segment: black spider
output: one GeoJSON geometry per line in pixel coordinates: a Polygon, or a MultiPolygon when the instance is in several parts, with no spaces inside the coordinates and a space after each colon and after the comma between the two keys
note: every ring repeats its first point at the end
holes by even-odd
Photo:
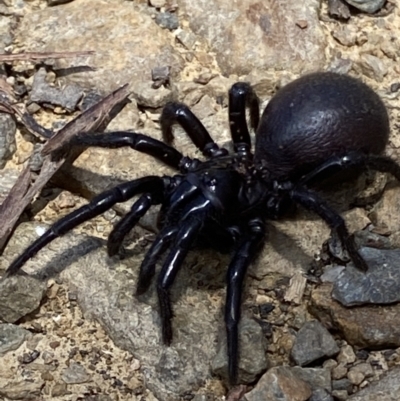
{"type": "Polygon", "coordinates": [[[225,314],[229,363],[229,378],[232,385],[238,381],[238,326],[240,311],[242,286],[247,268],[257,255],[265,239],[267,219],[280,217],[291,204],[298,204],[320,216],[337,235],[357,268],[365,272],[368,266],[359,254],[342,218],[307,186],[317,184],[340,171],[356,168],[389,172],[400,180],[400,166],[390,159],[380,155],[388,142],[389,126],[387,111],[377,94],[367,86],[354,78],[333,73],[315,73],[303,77],[282,88],[266,107],[259,124],[258,98],[247,83],[235,83],[229,93],[229,119],[234,150],[233,155],[215,143],[201,123],[183,103],[169,103],[164,109],[160,120],[165,142],[172,143],[172,126],[177,123],[182,127],[208,160],[202,161],[186,157],[169,145],[144,135],[128,132],[81,135],[75,140],[76,144],[114,148],[127,146],[156,158],[177,170],[178,174],[171,177],[148,176],[122,184],[95,197],[91,202],[58,221],[9,266],[6,275],[14,275],[25,262],[51,241],[87,220],[103,213],[115,204],[141,194],[128,213],[117,224],[108,237],[108,255],[116,254],[125,236],[152,205],[161,204],[159,219],[160,231],[141,264],[136,294],[142,294],[148,289],[154,275],[157,261],[167,252],[157,282],[163,342],[170,345],[172,339],[172,313],[169,290],[188,252],[196,242],[206,243],[219,249],[226,248],[233,250],[233,257],[228,269],[225,314]],[[246,108],[250,109],[250,120],[253,128],[257,127],[255,153],[253,158],[246,118],[246,108]]]}

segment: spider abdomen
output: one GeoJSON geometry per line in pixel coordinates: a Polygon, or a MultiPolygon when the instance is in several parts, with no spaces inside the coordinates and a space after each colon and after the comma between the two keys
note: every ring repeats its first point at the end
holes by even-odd
{"type": "Polygon", "coordinates": [[[385,107],[379,96],[369,87],[357,79],[335,73],[322,72],[306,75],[286,85],[273,97],[264,111],[256,134],[255,163],[263,164],[270,173],[272,178],[291,177],[295,178],[309,171],[332,156],[339,156],[352,152],[359,152],[367,154],[379,154],[383,152],[387,143],[389,134],[389,118],[385,107]]]}

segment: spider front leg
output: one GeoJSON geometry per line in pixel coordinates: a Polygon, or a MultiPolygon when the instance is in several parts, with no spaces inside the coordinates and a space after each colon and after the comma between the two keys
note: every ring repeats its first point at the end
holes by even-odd
{"type": "Polygon", "coordinates": [[[164,140],[170,144],[174,138],[172,130],[172,126],[175,124],[179,124],[183,128],[197,148],[202,152],[204,156],[209,157],[223,156],[228,154],[227,150],[219,147],[217,143],[215,143],[204,126],[185,104],[176,102],[171,102],[166,105],[163,110],[160,118],[160,122],[164,140]]]}
{"type": "Polygon", "coordinates": [[[40,237],[35,241],[16,259],[11,264],[5,272],[5,276],[10,276],[15,275],[22,266],[40,250],[50,242],[66,233],[81,224],[105,212],[117,203],[126,201],[139,193],[145,192],[163,194],[168,185],[170,180],[155,176],[145,177],[119,185],[93,198],[89,204],[83,206],[56,222],[40,237]]]}
{"type": "Polygon", "coordinates": [[[325,201],[324,201],[313,192],[307,189],[296,187],[290,191],[289,195],[294,201],[304,207],[304,208],[313,212],[320,216],[337,235],[343,246],[347,250],[352,261],[357,269],[366,272],[368,267],[365,261],[357,251],[353,236],[350,235],[348,231],[343,218],[339,214],[329,207],[325,201]]]}
{"type": "Polygon", "coordinates": [[[228,370],[229,380],[231,385],[237,384],[238,374],[238,326],[240,318],[241,304],[241,297],[245,275],[248,267],[255,258],[263,243],[265,236],[265,223],[258,219],[250,222],[249,227],[250,232],[245,235],[234,256],[229,266],[227,276],[227,287],[225,311],[225,319],[227,335],[228,370]]]}
{"type": "Polygon", "coordinates": [[[157,159],[175,169],[179,170],[184,157],[178,150],[162,142],[142,134],[125,131],[117,131],[119,132],[101,133],[86,133],[75,136],[69,143],[73,145],[93,146],[97,147],[110,148],[130,147],[135,150],[149,155],[157,159]]]}
{"type": "Polygon", "coordinates": [[[243,150],[249,151],[251,147],[251,141],[246,119],[246,108],[249,108],[250,112],[250,122],[251,126],[254,130],[258,127],[259,121],[259,103],[258,98],[253,89],[248,83],[242,82],[238,82],[232,86],[229,92],[229,120],[232,140],[234,141],[235,152],[239,152],[243,150]]]}

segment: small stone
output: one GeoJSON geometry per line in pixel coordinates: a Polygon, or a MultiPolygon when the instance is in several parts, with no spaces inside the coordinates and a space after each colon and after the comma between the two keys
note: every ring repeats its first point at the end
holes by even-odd
{"type": "Polygon", "coordinates": [[[13,323],[37,308],[45,295],[47,288],[46,283],[28,276],[22,276],[22,275],[8,278],[0,281],[0,319],[6,322],[13,323]]]}
{"type": "Polygon", "coordinates": [[[328,11],[329,15],[335,18],[346,20],[348,20],[351,16],[349,7],[348,6],[344,1],[340,0],[328,0],[328,11]]]}
{"type": "Polygon", "coordinates": [[[382,82],[388,71],[387,67],[381,59],[373,55],[369,54],[362,54],[358,63],[356,63],[362,73],[368,77],[373,79],[378,82],[382,82]]]}
{"type": "Polygon", "coordinates": [[[12,324],[0,324],[0,356],[4,356],[7,352],[18,349],[27,338],[31,336],[30,332],[22,328],[12,324]]]}
{"type": "Polygon", "coordinates": [[[349,379],[345,378],[341,379],[332,381],[332,389],[335,390],[345,390],[349,393],[351,393],[353,388],[352,384],[349,379]]]}
{"type": "Polygon", "coordinates": [[[29,353],[25,353],[21,356],[23,357],[18,357],[19,362],[23,364],[30,364],[40,356],[40,352],[35,350],[29,353]]]}
{"type": "Polygon", "coordinates": [[[333,289],[332,296],[341,303],[346,306],[352,306],[366,304],[388,304],[400,301],[400,269],[398,269],[398,261],[400,257],[400,250],[382,250],[366,247],[360,249],[360,253],[366,261],[369,267],[367,272],[360,272],[350,265],[338,276],[333,289]]]}
{"type": "Polygon", "coordinates": [[[26,108],[28,112],[28,113],[32,115],[36,113],[40,110],[41,110],[41,107],[38,103],[34,102],[30,102],[27,106],[26,108]]]}
{"type": "Polygon", "coordinates": [[[166,0],[150,0],[150,5],[153,7],[157,8],[161,8],[165,6],[166,2],[166,0]]]}
{"type": "Polygon", "coordinates": [[[176,36],[177,38],[187,50],[192,50],[195,44],[197,39],[196,35],[195,35],[190,31],[185,30],[181,30],[176,36]]]}
{"type": "Polygon", "coordinates": [[[354,363],[356,359],[356,356],[354,352],[352,347],[349,345],[344,345],[340,350],[337,360],[339,363],[344,365],[354,363]]]}
{"type": "MultiPolygon", "coordinates": [[[[265,354],[265,337],[259,324],[252,319],[244,317],[241,320],[239,324],[239,334],[241,346],[241,356],[239,362],[239,378],[241,382],[246,383],[252,382],[263,372],[267,369],[268,363],[265,354]]],[[[219,338],[217,355],[212,362],[212,371],[218,375],[227,378],[228,368],[226,336],[225,329],[221,334],[219,338]]]]}
{"type": "Polygon", "coordinates": [[[84,383],[90,381],[91,378],[84,367],[78,363],[74,362],[71,362],[70,366],[68,368],[64,369],[61,376],[63,381],[68,384],[73,384],[84,383]]]}
{"type": "Polygon", "coordinates": [[[356,365],[350,369],[347,376],[350,381],[354,384],[357,385],[361,384],[364,379],[366,378],[373,377],[374,375],[374,371],[370,364],[368,363],[361,363],[357,365],[356,365]]]}
{"type": "Polygon", "coordinates": [[[247,401],[272,400],[276,400],[278,399],[276,395],[279,394],[279,400],[289,400],[304,401],[308,400],[311,395],[311,390],[308,384],[297,377],[290,368],[284,367],[273,367],[266,372],[261,378],[253,390],[245,395],[247,401]]]}
{"type": "Polygon", "coordinates": [[[332,397],[328,391],[322,388],[318,388],[313,391],[312,395],[308,401],[334,401],[333,397],[332,397]]]}
{"type": "Polygon", "coordinates": [[[55,349],[59,347],[61,343],[59,342],[61,341],[53,341],[49,343],[49,346],[53,349],[55,349]]]}
{"type": "Polygon", "coordinates": [[[267,319],[270,312],[271,312],[275,309],[275,305],[274,305],[271,303],[265,303],[258,306],[260,317],[263,319],[267,319]]]}
{"type": "Polygon", "coordinates": [[[49,364],[53,362],[54,358],[54,353],[52,352],[47,351],[43,351],[41,356],[45,364],[49,364]]]}
{"type": "Polygon", "coordinates": [[[164,106],[167,102],[172,100],[173,96],[172,91],[162,86],[156,89],[153,88],[153,81],[142,81],[135,84],[132,89],[132,93],[138,104],[145,107],[158,108],[164,106]]]}
{"type": "Polygon", "coordinates": [[[335,341],[326,328],[322,324],[317,321],[311,321],[304,324],[297,334],[291,355],[297,364],[301,366],[305,366],[324,357],[329,357],[335,355],[340,351],[335,341]]]}
{"type": "Polygon", "coordinates": [[[350,370],[347,375],[348,378],[350,382],[354,385],[359,385],[364,380],[365,376],[361,372],[354,370],[350,370]]]}
{"type": "Polygon", "coordinates": [[[52,397],[61,397],[65,395],[69,394],[68,388],[66,383],[58,382],[53,387],[51,393],[52,397]]]}
{"type": "Polygon", "coordinates": [[[333,397],[339,401],[344,401],[348,399],[349,397],[349,396],[346,390],[333,390],[332,393],[333,397]]]}
{"type": "Polygon", "coordinates": [[[338,365],[337,361],[333,359],[329,359],[325,361],[324,360],[323,367],[331,370],[334,368],[338,365]]]}
{"type": "Polygon", "coordinates": [[[343,364],[339,364],[339,365],[334,368],[333,368],[331,373],[332,379],[337,380],[341,379],[345,377],[348,371],[348,369],[343,364]]]}
{"type": "Polygon", "coordinates": [[[54,380],[54,376],[49,372],[47,371],[45,371],[41,373],[41,378],[45,381],[52,381],[54,380]]]}
{"type": "Polygon", "coordinates": [[[161,27],[169,30],[173,30],[178,28],[179,26],[179,21],[177,15],[173,13],[167,12],[160,12],[156,17],[155,22],[161,27]]]}
{"type": "Polygon", "coordinates": [[[347,3],[358,9],[367,13],[374,13],[380,9],[382,8],[386,1],[387,0],[345,0],[347,3]]]}
{"type": "Polygon", "coordinates": [[[67,84],[62,90],[49,85],[46,81],[47,72],[45,68],[40,68],[35,75],[30,94],[30,101],[42,104],[50,104],[54,106],[61,106],[61,107],[71,111],[75,110],[79,101],[83,95],[83,90],[78,86],[74,84],[67,84]]]}
{"type": "Polygon", "coordinates": [[[356,32],[349,27],[345,25],[344,26],[340,26],[332,32],[332,36],[341,44],[348,47],[354,46],[356,43],[356,32]]]}

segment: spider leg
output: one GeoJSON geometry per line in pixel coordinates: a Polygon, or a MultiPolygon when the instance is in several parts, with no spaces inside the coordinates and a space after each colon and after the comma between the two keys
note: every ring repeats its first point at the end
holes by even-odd
{"type": "Polygon", "coordinates": [[[144,216],[151,206],[161,202],[157,202],[154,195],[151,193],[145,193],[133,204],[130,211],[124,216],[119,221],[115,226],[108,237],[107,246],[108,255],[111,257],[118,253],[120,247],[122,243],[124,238],[138,222],[140,218],[144,216]]]}
{"type": "Polygon", "coordinates": [[[367,168],[378,171],[392,174],[396,179],[400,181],[400,166],[393,160],[388,157],[377,155],[368,155],[361,153],[353,152],[344,156],[338,157],[333,157],[306,175],[298,182],[300,186],[308,185],[312,183],[315,183],[331,176],[338,172],[349,169],[360,167],[367,168]]]}
{"type": "Polygon", "coordinates": [[[219,147],[217,143],[215,143],[204,126],[200,121],[190,110],[185,104],[176,102],[170,102],[164,107],[160,118],[160,122],[164,140],[169,144],[174,140],[172,129],[173,124],[179,124],[185,131],[187,133],[194,144],[206,157],[223,156],[228,154],[227,150],[219,147]]]}
{"type": "Polygon", "coordinates": [[[245,146],[245,150],[249,150],[251,146],[251,142],[246,119],[246,108],[250,108],[250,123],[252,128],[256,129],[259,123],[259,119],[260,115],[259,110],[259,103],[258,98],[250,84],[243,82],[238,82],[232,86],[229,92],[229,120],[232,139],[233,140],[236,152],[240,151],[243,146],[245,146]]]}
{"type": "Polygon", "coordinates": [[[203,224],[204,217],[202,213],[197,213],[192,215],[182,222],[176,235],[174,243],[163,265],[157,281],[157,291],[159,302],[161,322],[162,322],[162,336],[164,344],[170,345],[172,338],[172,329],[171,320],[173,316],[169,293],[169,289],[173,283],[178,271],[182,264],[197,235],[203,224]]]}
{"type": "Polygon", "coordinates": [[[90,203],[79,208],[55,223],[40,237],[35,241],[16,259],[11,264],[5,272],[6,277],[16,274],[23,264],[31,258],[41,249],[56,238],[61,236],[75,227],[88,220],[105,212],[116,203],[123,202],[142,192],[162,192],[170,181],[156,176],[148,176],[119,185],[93,198],[90,203]]]}
{"type": "Polygon", "coordinates": [[[137,285],[136,294],[141,295],[145,293],[149,287],[154,276],[155,272],[156,264],[161,255],[165,252],[167,248],[176,235],[178,231],[178,227],[167,227],[160,232],[155,240],[146,254],[144,259],[140,267],[140,271],[137,285]]]}
{"type": "Polygon", "coordinates": [[[74,145],[80,145],[93,146],[107,148],[118,148],[128,146],[135,150],[149,155],[157,159],[173,168],[178,170],[181,162],[184,157],[178,150],[162,142],[148,136],[142,134],[125,131],[118,131],[120,132],[100,133],[91,133],[79,134],[72,139],[70,143],[74,145]]]}
{"type": "Polygon", "coordinates": [[[329,207],[327,203],[320,198],[317,194],[307,189],[303,189],[296,187],[290,193],[290,198],[305,208],[319,215],[337,235],[344,247],[347,251],[356,268],[364,272],[368,270],[368,267],[365,261],[358,252],[356,248],[353,236],[350,235],[348,231],[343,218],[339,214],[329,207]]]}
{"type": "Polygon", "coordinates": [[[235,253],[233,258],[229,266],[227,276],[227,287],[225,311],[225,319],[227,335],[228,369],[229,380],[231,385],[237,384],[238,374],[238,326],[240,318],[242,289],[246,271],[249,266],[256,256],[263,242],[265,235],[265,225],[263,221],[257,219],[250,222],[249,226],[250,232],[243,240],[241,244],[235,253]]]}
{"type": "MultiPolygon", "coordinates": [[[[179,184],[179,185],[170,197],[168,205],[164,205],[168,211],[168,215],[160,217],[165,226],[161,231],[147,253],[141,265],[140,270],[137,287],[137,295],[140,295],[147,291],[155,272],[156,263],[159,258],[165,251],[177,234],[179,227],[175,225],[171,226],[168,223],[169,219],[176,215],[181,215],[184,208],[191,203],[196,207],[201,206],[195,197],[199,192],[198,187],[185,180],[179,184]],[[164,221],[162,220],[166,217],[164,221]]],[[[182,215],[182,220],[185,220],[185,215],[191,211],[191,207],[189,207],[187,213],[182,215]]]]}

